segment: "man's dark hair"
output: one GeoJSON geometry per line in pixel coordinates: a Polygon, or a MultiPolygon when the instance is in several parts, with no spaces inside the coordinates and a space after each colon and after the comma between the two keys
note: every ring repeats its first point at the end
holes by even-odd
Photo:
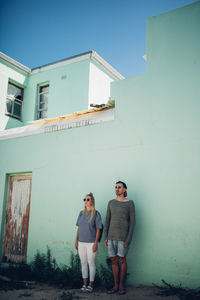
{"type": "Polygon", "coordinates": [[[118,181],[117,183],[116,181],[116,184],[120,184],[121,183],[125,189],[127,189],[127,185],[123,182],[122,181],[118,181]]]}

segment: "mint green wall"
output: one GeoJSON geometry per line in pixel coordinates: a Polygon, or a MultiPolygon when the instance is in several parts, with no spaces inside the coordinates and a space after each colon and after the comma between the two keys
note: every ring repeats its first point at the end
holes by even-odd
{"type": "Polygon", "coordinates": [[[30,74],[29,83],[26,93],[24,117],[24,122],[27,123],[28,121],[36,119],[36,111],[37,99],[38,85],[42,83],[48,82],[50,86],[49,90],[48,109],[48,118],[55,117],[72,113],[76,111],[80,111],[88,108],[88,100],[89,78],[89,60],[90,59],[86,60],[59,67],[54,68],[34,74],[30,74]]]}
{"type": "Polygon", "coordinates": [[[200,26],[200,2],[147,20],[147,75],[125,80],[111,84],[111,96],[116,102],[116,115],[121,125],[124,143],[123,147],[131,156],[127,161],[127,154],[123,159],[124,165],[128,167],[128,172],[132,178],[131,188],[136,192],[137,224],[135,246],[133,246],[133,262],[128,271],[136,276],[134,281],[145,283],[155,282],[162,279],[172,283],[181,283],[186,286],[194,287],[200,286],[200,269],[199,254],[200,248],[199,229],[200,225],[199,212],[200,207],[199,200],[200,193],[199,182],[200,175],[199,162],[200,145],[199,136],[200,120],[199,116],[200,108],[199,96],[200,60],[199,56],[200,48],[199,30],[200,26]]]}
{"type": "MultiPolygon", "coordinates": [[[[82,200],[86,193],[92,191],[96,199],[96,207],[101,213],[104,221],[108,201],[114,197],[114,185],[117,180],[124,180],[128,186],[128,198],[135,200],[137,221],[133,242],[130,247],[128,258],[129,283],[160,284],[162,279],[174,284],[181,284],[186,287],[198,287],[200,283],[200,266],[199,253],[200,249],[199,230],[200,226],[199,211],[200,207],[199,200],[200,193],[199,182],[200,175],[199,160],[200,147],[199,136],[200,120],[198,114],[200,108],[198,80],[200,59],[197,55],[200,50],[197,27],[199,29],[200,2],[150,19],[147,23],[147,45],[148,71],[146,75],[111,83],[111,93],[116,102],[116,112],[114,121],[83,127],[3,141],[0,142],[0,211],[2,211],[4,200],[4,191],[6,174],[18,172],[32,172],[33,177],[28,248],[28,261],[32,258],[37,249],[45,251],[48,244],[59,263],[68,263],[70,251],[74,246],[76,217],[83,206],[82,200]]],[[[98,263],[106,260],[106,250],[102,241],[98,255],[98,263]]]]}

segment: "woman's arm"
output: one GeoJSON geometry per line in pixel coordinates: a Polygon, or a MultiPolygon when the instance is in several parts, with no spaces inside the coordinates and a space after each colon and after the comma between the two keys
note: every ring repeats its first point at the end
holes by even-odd
{"type": "Polygon", "coordinates": [[[98,243],[100,235],[100,229],[97,229],[96,232],[96,237],[95,241],[93,245],[93,252],[96,252],[98,249],[98,243]]]}
{"type": "Polygon", "coordinates": [[[79,232],[79,228],[77,228],[76,238],[75,245],[75,249],[78,250],[78,242],[79,232]]]}

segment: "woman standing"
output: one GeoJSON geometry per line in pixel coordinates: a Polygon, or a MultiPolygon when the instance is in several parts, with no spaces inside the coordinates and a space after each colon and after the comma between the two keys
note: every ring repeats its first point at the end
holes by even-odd
{"type": "Polygon", "coordinates": [[[82,271],[83,285],[81,289],[82,292],[93,292],[93,285],[95,277],[96,270],[95,259],[97,253],[98,247],[98,243],[100,235],[100,231],[102,227],[101,215],[95,208],[95,200],[93,194],[94,193],[90,193],[85,196],[84,201],[84,210],[80,212],[76,224],[78,227],[76,237],[75,247],[78,251],[81,263],[82,271]],[[88,283],[88,265],[89,267],[89,276],[90,274],[89,281],[89,286],[88,283]]]}

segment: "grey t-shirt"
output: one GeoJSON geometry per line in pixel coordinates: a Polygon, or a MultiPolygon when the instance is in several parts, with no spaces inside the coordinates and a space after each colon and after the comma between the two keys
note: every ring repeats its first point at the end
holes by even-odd
{"type": "Polygon", "coordinates": [[[82,210],[79,214],[76,224],[79,228],[79,234],[78,241],[83,242],[88,242],[92,243],[95,242],[96,236],[96,230],[102,228],[102,222],[100,213],[97,210],[93,217],[90,223],[90,214],[87,210],[83,216],[83,212],[82,210]]]}

